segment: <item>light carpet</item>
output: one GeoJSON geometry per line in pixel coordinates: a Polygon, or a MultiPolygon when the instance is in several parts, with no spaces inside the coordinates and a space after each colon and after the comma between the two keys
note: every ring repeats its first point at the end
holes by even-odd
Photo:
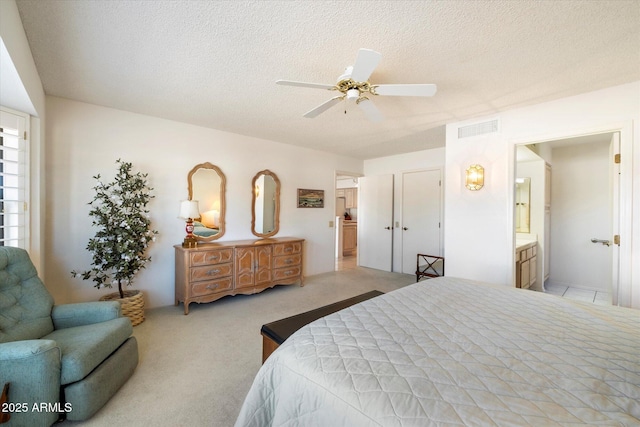
{"type": "Polygon", "coordinates": [[[415,276],[358,267],[351,269],[308,277],[304,286],[278,286],[255,295],[227,297],[209,304],[191,304],[189,316],[183,315],[183,304],[146,310],[146,320],[133,329],[139,344],[140,362],[132,377],[102,409],[87,422],[64,421],[56,426],[209,426],[222,427],[233,426],[243,401],[261,364],[262,340],[260,329],[263,324],[307,311],[373,290],[389,292],[415,282],[415,276]]]}

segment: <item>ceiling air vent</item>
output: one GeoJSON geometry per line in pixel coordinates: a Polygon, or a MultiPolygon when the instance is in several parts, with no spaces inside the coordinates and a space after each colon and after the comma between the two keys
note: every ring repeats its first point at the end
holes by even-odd
{"type": "Polygon", "coordinates": [[[459,139],[477,136],[490,133],[494,133],[498,131],[498,118],[490,121],[477,123],[471,125],[463,126],[458,128],[458,139],[459,139]]]}

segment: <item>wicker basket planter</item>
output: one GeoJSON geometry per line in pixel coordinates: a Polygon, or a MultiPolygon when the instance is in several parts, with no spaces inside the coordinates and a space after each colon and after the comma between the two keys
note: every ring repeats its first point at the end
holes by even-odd
{"type": "Polygon", "coordinates": [[[136,290],[129,291],[124,291],[125,298],[120,298],[119,292],[108,294],[100,298],[100,301],[116,301],[120,302],[123,315],[130,318],[133,326],[136,326],[144,321],[144,299],[142,291],[136,290]]]}

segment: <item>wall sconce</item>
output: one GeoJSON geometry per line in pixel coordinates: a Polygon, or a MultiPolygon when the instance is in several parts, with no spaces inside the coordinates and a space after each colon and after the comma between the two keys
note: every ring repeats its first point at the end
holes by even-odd
{"type": "Polygon", "coordinates": [[[185,229],[187,234],[182,244],[183,247],[187,247],[189,248],[197,246],[197,241],[193,234],[194,227],[193,223],[193,219],[200,217],[198,201],[194,200],[185,200],[181,202],[180,207],[179,218],[186,221],[186,225],[185,229]]]}
{"type": "Polygon", "coordinates": [[[484,185],[484,169],[482,166],[475,164],[477,165],[472,165],[466,170],[465,185],[469,190],[474,191],[481,189],[484,185]]]}

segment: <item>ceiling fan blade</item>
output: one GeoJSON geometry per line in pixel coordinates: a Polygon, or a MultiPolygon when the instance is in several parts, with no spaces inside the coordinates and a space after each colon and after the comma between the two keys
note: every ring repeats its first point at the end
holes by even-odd
{"type": "Polygon", "coordinates": [[[358,52],[357,57],[352,70],[351,79],[358,82],[366,82],[380,61],[381,59],[381,54],[370,49],[361,48],[358,52]]]}
{"type": "Polygon", "coordinates": [[[311,110],[304,114],[304,117],[309,118],[313,118],[317,116],[327,110],[334,105],[340,102],[345,96],[341,95],[330,99],[317,107],[311,110]]]}
{"type": "Polygon", "coordinates": [[[384,118],[382,114],[375,105],[372,101],[365,97],[361,97],[357,102],[357,104],[364,113],[369,120],[373,122],[381,122],[384,118]]]}
{"type": "Polygon", "coordinates": [[[375,85],[374,88],[376,94],[386,96],[433,96],[437,90],[437,86],[434,84],[384,84],[382,85],[375,85]]]}
{"type": "Polygon", "coordinates": [[[322,89],[326,89],[330,90],[335,88],[335,85],[324,84],[314,83],[303,82],[283,80],[277,80],[275,84],[282,85],[301,87],[305,87],[322,89]]]}

